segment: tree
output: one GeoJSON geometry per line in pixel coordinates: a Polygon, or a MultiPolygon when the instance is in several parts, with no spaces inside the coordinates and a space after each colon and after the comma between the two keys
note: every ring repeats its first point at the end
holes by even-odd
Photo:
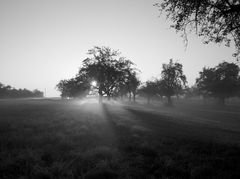
{"type": "Polygon", "coordinates": [[[167,64],[163,64],[162,68],[163,68],[162,72],[161,73],[161,77],[160,86],[162,94],[166,96],[168,100],[168,105],[170,105],[171,107],[172,103],[171,96],[172,96],[179,93],[178,92],[186,86],[186,77],[183,73],[182,66],[182,64],[175,62],[177,63],[173,63],[172,59],[169,60],[171,61],[167,64]]]}
{"type": "Polygon", "coordinates": [[[199,89],[202,93],[204,95],[208,95],[219,99],[219,103],[221,104],[225,104],[225,99],[231,97],[236,96],[238,92],[239,88],[239,66],[233,63],[224,62],[222,63],[221,63],[217,66],[213,68],[208,68],[204,67],[202,72],[201,70],[200,75],[200,77],[196,79],[196,83],[199,89]]]}
{"type": "Polygon", "coordinates": [[[148,104],[150,104],[150,100],[153,98],[156,98],[158,93],[158,89],[157,82],[155,81],[150,81],[150,80],[146,82],[145,85],[142,86],[138,91],[138,92],[140,95],[141,96],[146,97],[148,102],[148,104]]]}
{"type": "Polygon", "coordinates": [[[32,92],[35,97],[43,97],[44,95],[45,94],[37,89],[34,89],[36,90],[32,90],[34,91],[32,92]]]}
{"type": "Polygon", "coordinates": [[[60,82],[56,85],[56,89],[61,92],[61,97],[64,98],[69,97],[68,86],[67,85],[68,81],[66,80],[60,80],[60,82]]]}
{"type": "Polygon", "coordinates": [[[154,4],[159,8],[160,12],[166,12],[166,17],[172,21],[171,27],[177,30],[177,32],[181,31],[184,38],[187,43],[187,31],[195,29],[196,34],[203,37],[204,43],[214,42],[219,43],[225,42],[226,47],[230,45],[230,41],[233,39],[235,43],[236,51],[235,56],[240,54],[240,0],[178,0],[163,0],[163,2],[154,4]]]}
{"type": "Polygon", "coordinates": [[[127,60],[123,57],[119,57],[120,53],[119,52],[108,47],[93,47],[95,48],[89,50],[88,53],[91,57],[84,60],[83,63],[82,67],[80,68],[79,73],[85,74],[88,78],[93,80],[97,82],[97,84],[96,88],[98,89],[99,97],[99,102],[102,103],[102,96],[106,94],[109,100],[116,90],[116,88],[126,81],[126,75],[133,71],[131,66],[134,64],[129,60],[127,60]]]}
{"type": "Polygon", "coordinates": [[[90,82],[84,74],[77,74],[79,75],[74,78],[72,78],[68,80],[61,80],[56,86],[57,90],[61,92],[61,97],[64,98],[68,97],[71,98],[80,98],[84,97],[89,93],[90,87],[90,82]]]}
{"type": "Polygon", "coordinates": [[[137,89],[138,88],[140,84],[140,80],[137,77],[137,73],[134,71],[129,71],[129,73],[125,76],[126,78],[124,79],[126,79],[124,83],[126,87],[129,94],[129,99],[131,102],[131,97],[133,94],[133,100],[135,104],[136,99],[137,89]]]}

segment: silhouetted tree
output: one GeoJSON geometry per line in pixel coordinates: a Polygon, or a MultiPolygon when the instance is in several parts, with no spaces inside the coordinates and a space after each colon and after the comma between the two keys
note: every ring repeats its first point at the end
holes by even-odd
{"type": "Polygon", "coordinates": [[[135,104],[136,99],[137,89],[138,88],[140,84],[140,80],[137,77],[137,76],[136,72],[132,71],[134,72],[130,72],[126,77],[125,85],[127,88],[129,95],[129,99],[131,102],[131,96],[133,96],[133,100],[135,104]]]}
{"type": "Polygon", "coordinates": [[[162,68],[163,68],[162,72],[161,73],[161,77],[160,86],[162,94],[166,96],[168,100],[168,105],[170,105],[171,107],[172,103],[171,96],[178,94],[179,91],[185,87],[187,80],[186,82],[186,77],[183,73],[182,66],[182,64],[175,62],[177,63],[173,63],[172,59],[169,60],[171,61],[167,64],[163,64],[162,68]]]}
{"type": "Polygon", "coordinates": [[[97,85],[96,88],[98,89],[99,97],[99,102],[102,103],[102,96],[106,94],[109,100],[112,95],[113,95],[117,87],[126,83],[121,83],[126,81],[126,75],[132,71],[131,65],[132,67],[133,63],[129,60],[124,59],[126,58],[120,57],[119,58],[120,53],[119,52],[108,47],[93,47],[95,48],[89,50],[88,53],[91,57],[84,60],[83,63],[82,67],[80,68],[79,73],[83,73],[84,74],[90,79],[97,81],[97,85]]]}
{"type": "Polygon", "coordinates": [[[56,89],[61,92],[61,97],[64,98],[69,97],[68,88],[67,83],[69,82],[66,80],[60,80],[60,82],[56,85],[56,89]]]}
{"type": "Polygon", "coordinates": [[[225,99],[231,97],[236,96],[239,89],[239,68],[236,64],[232,63],[224,62],[213,68],[208,68],[204,67],[202,72],[201,70],[200,75],[200,77],[196,79],[196,83],[199,89],[202,93],[203,95],[207,95],[212,96],[219,99],[219,104],[223,104],[225,103],[225,99]]]}
{"type": "Polygon", "coordinates": [[[68,97],[71,98],[80,98],[84,97],[89,93],[90,87],[90,81],[82,74],[77,74],[79,75],[74,78],[72,78],[68,80],[61,80],[56,86],[57,90],[61,92],[61,97],[64,98],[68,97]]]}
{"type": "Polygon", "coordinates": [[[163,0],[162,2],[154,4],[159,8],[160,12],[164,11],[166,13],[166,17],[172,21],[171,27],[177,30],[177,32],[182,31],[182,35],[187,42],[187,30],[195,30],[198,35],[203,37],[205,43],[209,43],[211,41],[217,43],[225,42],[225,44],[229,47],[231,39],[234,39],[236,50],[235,55],[239,55],[240,51],[240,0],[163,0]]]}
{"type": "Polygon", "coordinates": [[[156,81],[147,81],[138,91],[139,95],[147,98],[148,104],[149,104],[151,99],[156,98],[158,93],[158,87],[156,81]]]}

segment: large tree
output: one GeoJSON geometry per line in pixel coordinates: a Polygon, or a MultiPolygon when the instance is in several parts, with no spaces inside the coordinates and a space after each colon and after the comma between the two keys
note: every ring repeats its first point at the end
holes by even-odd
{"type": "Polygon", "coordinates": [[[236,48],[236,53],[234,54],[239,56],[240,52],[240,0],[164,0],[161,2],[155,4],[161,12],[165,12],[167,19],[170,19],[172,23],[171,27],[181,32],[187,42],[187,31],[195,30],[198,35],[203,37],[204,42],[207,43],[211,42],[220,43],[225,42],[226,45],[229,46],[231,40],[234,40],[236,48]]]}
{"type": "Polygon", "coordinates": [[[168,64],[163,64],[162,69],[163,67],[163,69],[161,73],[161,79],[159,83],[161,89],[161,93],[167,97],[168,101],[168,105],[170,105],[171,107],[172,103],[171,96],[178,94],[178,92],[186,86],[186,77],[183,73],[182,64],[176,62],[174,63],[171,58],[170,61],[168,64]]]}
{"type": "Polygon", "coordinates": [[[233,63],[224,62],[222,63],[221,63],[217,66],[213,68],[203,68],[203,71],[200,72],[200,77],[196,79],[196,83],[199,89],[202,93],[202,94],[212,96],[219,99],[219,104],[224,104],[226,98],[236,96],[239,90],[239,66],[233,63]]]}
{"type": "MultiPolygon", "coordinates": [[[[82,67],[80,68],[79,73],[85,74],[88,78],[97,82],[97,84],[96,88],[98,89],[99,97],[99,101],[101,104],[102,100],[102,96],[106,94],[109,100],[116,90],[116,88],[124,82],[126,81],[127,75],[133,71],[132,65],[134,64],[129,60],[124,59],[126,58],[121,57],[119,52],[108,47],[93,47],[95,48],[88,50],[88,55],[90,55],[90,57],[84,60],[83,63],[82,67]]],[[[126,85],[125,82],[124,85],[126,85]]]]}

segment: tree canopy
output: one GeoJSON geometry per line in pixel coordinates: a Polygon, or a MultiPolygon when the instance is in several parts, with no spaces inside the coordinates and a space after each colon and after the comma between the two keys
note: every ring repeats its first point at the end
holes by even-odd
{"type": "Polygon", "coordinates": [[[148,98],[148,104],[151,98],[156,98],[166,96],[168,100],[168,105],[171,106],[172,104],[171,96],[178,95],[186,86],[187,80],[186,82],[186,77],[183,73],[182,64],[175,62],[175,64],[171,58],[168,64],[163,64],[162,68],[161,77],[160,79],[156,79],[151,81],[147,81],[138,91],[141,96],[144,96],[148,98]]]}
{"type": "Polygon", "coordinates": [[[240,81],[239,72],[239,66],[233,63],[223,62],[213,68],[208,68],[204,67],[200,74],[199,78],[196,79],[196,82],[197,86],[204,96],[205,95],[206,95],[218,98],[220,103],[224,104],[225,99],[231,97],[236,96],[239,90],[239,79],[240,81]]]}
{"type": "Polygon", "coordinates": [[[182,32],[182,35],[187,42],[187,32],[193,30],[200,36],[203,37],[204,43],[214,42],[216,43],[220,43],[224,42],[229,47],[231,40],[234,40],[236,49],[236,53],[234,55],[236,56],[240,54],[240,0],[164,0],[161,2],[155,4],[161,12],[165,11],[167,19],[170,19],[172,23],[171,27],[175,29],[178,32],[182,32]]]}
{"type": "Polygon", "coordinates": [[[183,73],[182,64],[175,62],[175,64],[171,58],[168,64],[163,64],[162,68],[163,68],[162,72],[161,73],[161,77],[162,77],[160,82],[162,94],[166,96],[168,99],[168,104],[171,105],[172,105],[171,96],[178,94],[180,90],[182,90],[186,85],[186,77],[183,73]]]}
{"type": "Polygon", "coordinates": [[[74,78],[72,78],[68,80],[61,80],[56,86],[57,90],[61,92],[61,97],[64,98],[68,98],[66,97],[73,98],[81,98],[86,97],[90,90],[90,81],[83,76],[85,75],[80,75],[80,74],[74,78]]]}
{"type": "Polygon", "coordinates": [[[96,46],[88,51],[89,57],[84,60],[80,68],[76,78],[69,80],[63,80],[58,83],[57,88],[62,94],[62,96],[73,97],[79,96],[81,94],[85,94],[81,96],[86,96],[90,89],[92,80],[96,82],[94,88],[98,90],[99,98],[99,102],[102,103],[102,96],[105,95],[109,98],[113,96],[127,94],[125,93],[133,94],[134,98],[136,94],[136,90],[140,83],[137,77],[137,69],[135,68],[133,63],[125,58],[120,56],[120,52],[112,49],[108,47],[100,47],[96,46]]]}
{"type": "Polygon", "coordinates": [[[120,57],[120,53],[119,52],[108,47],[93,47],[95,48],[89,50],[88,53],[90,57],[84,60],[83,63],[82,67],[80,68],[79,73],[85,74],[88,78],[96,81],[97,82],[97,86],[95,87],[99,90],[98,91],[101,103],[101,98],[103,95],[107,95],[109,99],[113,94],[116,88],[123,83],[125,84],[123,85],[131,85],[131,89],[135,82],[132,77],[136,75],[135,71],[133,67],[132,68],[133,64],[130,60],[126,60],[124,57],[120,57]]]}
{"type": "Polygon", "coordinates": [[[142,86],[141,87],[138,91],[139,95],[147,98],[148,102],[149,105],[151,99],[159,97],[158,96],[158,94],[159,90],[158,92],[159,87],[157,81],[158,80],[151,80],[153,81],[147,80],[149,81],[145,81],[147,82],[142,86]]]}

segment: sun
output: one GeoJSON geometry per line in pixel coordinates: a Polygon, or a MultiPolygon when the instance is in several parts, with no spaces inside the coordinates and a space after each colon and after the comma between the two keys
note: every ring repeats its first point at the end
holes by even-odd
{"type": "Polygon", "coordinates": [[[97,86],[97,82],[96,81],[92,81],[91,84],[94,88],[95,87],[97,86]]]}

